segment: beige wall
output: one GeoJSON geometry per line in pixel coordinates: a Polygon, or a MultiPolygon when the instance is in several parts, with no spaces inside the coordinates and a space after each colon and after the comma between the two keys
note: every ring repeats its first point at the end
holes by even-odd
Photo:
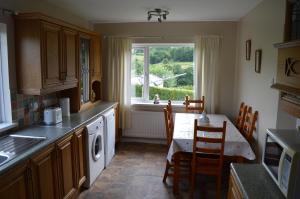
{"type": "Polygon", "coordinates": [[[223,36],[221,55],[221,66],[220,85],[222,85],[220,91],[220,97],[219,99],[220,103],[219,112],[229,115],[231,118],[234,114],[232,109],[234,78],[233,79],[235,60],[236,30],[236,22],[167,22],[159,23],[156,22],[152,23],[134,23],[96,24],[93,29],[105,35],[130,36],[159,36],[163,38],[159,39],[136,39],[136,42],[162,42],[169,43],[192,42],[194,41],[194,37],[198,35],[219,35],[223,36]]]}
{"type": "MultiPolygon", "coordinates": [[[[254,110],[259,110],[259,115],[256,135],[258,138],[258,143],[259,155],[263,146],[265,134],[267,128],[276,128],[279,92],[270,88],[271,85],[276,75],[277,49],[273,48],[273,43],[283,42],[285,4],[285,0],[265,0],[244,17],[241,20],[238,25],[238,33],[239,41],[237,44],[237,59],[235,91],[235,99],[236,109],[238,109],[238,104],[242,101],[252,106],[254,110]],[[262,49],[262,57],[261,74],[254,73],[254,55],[255,49],[262,49]],[[245,41],[250,38],[252,40],[251,61],[245,61],[245,41]]],[[[260,160],[260,155],[257,159],[260,160]]]]}
{"type": "Polygon", "coordinates": [[[58,7],[51,4],[46,1],[36,0],[0,0],[0,8],[4,8],[9,9],[20,12],[41,12],[50,16],[55,17],[73,24],[87,28],[90,28],[91,26],[87,20],[75,14],[58,7]]]}

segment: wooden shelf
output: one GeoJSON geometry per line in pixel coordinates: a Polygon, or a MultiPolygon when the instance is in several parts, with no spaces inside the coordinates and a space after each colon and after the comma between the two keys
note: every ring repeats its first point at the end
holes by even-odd
{"type": "Polygon", "coordinates": [[[300,40],[297,40],[293,41],[285,42],[273,44],[275,48],[284,48],[299,47],[300,45],[300,40]]]}
{"type": "Polygon", "coordinates": [[[271,87],[271,88],[275,89],[288,93],[295,95],[300,96],[300,89],[299,89],[285,85],[276,83],[275,85],[274,83],[271,87]]]}

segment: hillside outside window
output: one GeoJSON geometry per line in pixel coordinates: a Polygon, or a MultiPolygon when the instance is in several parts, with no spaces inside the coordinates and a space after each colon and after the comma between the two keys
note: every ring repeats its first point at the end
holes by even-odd
{"type": "Polygon", "coordinates": [[[133,44],[132,50],[131,71],[131,95],[132,103],[139,102],[152,102],[156,95],[158,94],[161,101],[165,101],[169,100],[176,101],[183,101],[185,96],[187,95],[193,98],[194,94],[194,44],[133,44]]]}

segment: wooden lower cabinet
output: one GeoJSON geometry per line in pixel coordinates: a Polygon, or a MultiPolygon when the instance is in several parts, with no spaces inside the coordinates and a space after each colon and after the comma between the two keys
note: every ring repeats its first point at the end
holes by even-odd
{"type": "Polygon", "coordinates": [[[30,195],[30,187],[29,187],[27,182],[29,181],[28,176],[27,163],[21,163],[21,164],[11,169],[7,172],[0,176],[0,198],[7,199],[27,199],[31,198],[30,195]]]}
{"type": "Polygon", "coordinates": [[[231,199],[242,199],[244,198],[242,193],[235,179],[235,178],[231,172],[229,182],[228,194],[228,197],[226,198],[231,199]]]}
{"type": "Polygon", "coordinates": [[[58,173],[60,188],[60,192],[61,198],[65,199],[68,198],[74,198],[76,191],[77,184],[76,179],[76,160],[75,151],[76,151],[74,142],[73,135],[70,135],[65,138],[57,144],[57,153],[58,169],[58,173]]]}
{"type": "Polygon", "coordinates": [[[76,188],[78,188],[79,189],[86,179],[86,142],[84,132],[85,134],[84,128],[77,130],[74,134],[74,140],[76,152],[76,161],[77,165],[76,176],[76,188]]]}
{"type": "Polygon", "coordinates": [[[32,194],[35,199],[54,199],[59,198],[58,190],[57,175],[56,155],[55,151],[55,147],[56,146],[52,145],[31,159],[30,167],[31,171],[32,179],[32,189],[33,194],[32,194]]]}
{"type": "Polygon", "coordinates": [[[40,152],[32,157],[26,162],[16,166],[0,176],[0,199],[70,199],[76,198],[82,185],[86,179],[86,156],[85,132],[83,127],[73,133],[66,136],[54,144],[48,146],[40,152]]]}
{"type": "Polygon", "coordinates": [[[115,139],[116,137],[115,142],[118,143],[119,143],[121,139],[122,133],[122,131],[119,125],[119,119],[120,121],[119,116],[119,109],[120,111],[119,106],[119,105],[118,103],[114,110],[115,112],[115,139]]]}

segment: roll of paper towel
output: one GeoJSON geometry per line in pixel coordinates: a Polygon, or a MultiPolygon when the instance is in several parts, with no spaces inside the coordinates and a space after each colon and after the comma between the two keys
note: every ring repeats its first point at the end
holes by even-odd
{"type": "Polygon", "coordinates": [[[59,101],[60,106],[62,110],[62,115],[65,116],[70,116],[70,99],[68,98],[60,98],[59,101]]]}

